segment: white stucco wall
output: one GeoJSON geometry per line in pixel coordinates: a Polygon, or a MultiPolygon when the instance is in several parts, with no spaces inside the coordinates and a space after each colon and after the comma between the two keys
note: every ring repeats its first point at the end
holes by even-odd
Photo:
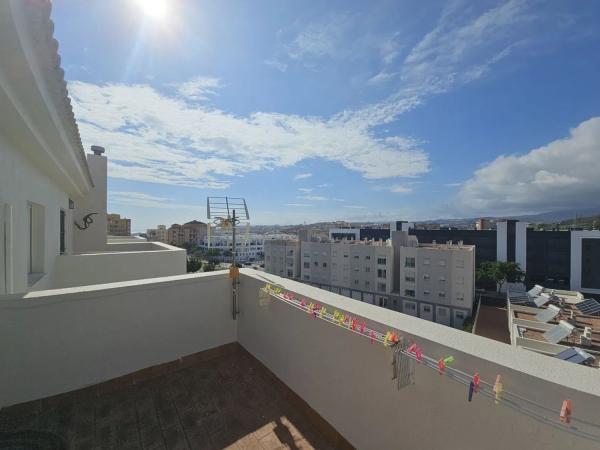
{"type": "MultiPolygon", "coordinates": [[[[0,295],[7,293],[23,292],[29,289],[27,267],[29,230],[28,201],[43,206],[44,210],[43,243],[43,269],[46,273],[52,268],[55,259],[59,254],[60,208],[67,212],[67,249],[71,248],[72,231],[69,225],[72,221],[68,203],[68,196],[63,190],[4,139],[0,135],[0,210],[0,222],[4,222],[10,214],[6,214],[6,210],[12,210],[12,217],[7,227],[10,231],[6,251],[4,244],[0,238],[0,272],[9,274],[7,281],[0,277],[0,295]]],[[[0,232],[4,232],[4,226],[0,226],[0,232]]]]}
{"type": "MultiPolygon", "coordinates": [[[[577,437],[556,426],[550,426],[504,406],[496,406],[493,400],[476,395],[471,403],[467,402],[467,390],[465,386],[420,365],[416,365],[416,383],[399,391],[391,377],[391,350],[308,315],[275,299],[267,304],[258,302],[257,291],[266,281],[248,276],[256,272],[243,269],[238,337],[239,342],[289,386],[358,449],[523,449],[597,449],[597,443],[577,437]]],[[[264,276],[317,301],[331,309],[337,308],[366,319],[368,325],[383,330],[389,327],[415,339],[426,354],[438,358],[453,355],[456,367],[471,372],[477,369],[484,380],[492,382],[497,374],[502,374],[505,390],[517,393],[553,409],[556,422],[563,399],[572,399],[576,416],[597,423],[597,411],[600,404],[600,388],[597,382],[597,371],[564,362],[474,335],[346,298],[289,280],[270,275],[264,276]]]]}
{"type": "Polygon", "coordinates": [[[76,389],[217,346],[236,341],[236,322],[231,319],[231,283],[225,272],[214,272],[209,274],[197,274],[107,285],[29,293],[24,296],[13,295],[0,300],[0,407],[76,389]]]}
{"type": "Polygon", "coordinates": [[[62,255],[58,256],[52,273],[44,289],[52,289],[99,284],[186,274],[186,250],[159,243],[141,243],[107,244],[107,248],[117,250],[113,252],[109,251],[97,253],[89,253],[73,255],[62,255]]]}

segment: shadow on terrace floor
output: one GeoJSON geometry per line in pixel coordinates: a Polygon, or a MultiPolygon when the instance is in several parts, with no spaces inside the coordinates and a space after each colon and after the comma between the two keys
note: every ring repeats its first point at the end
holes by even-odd
{"type": "Polygon", "coordinates": [[[6,408],[0,411],[0,449],[57,449],[61,448],[86,449],[270,449],[349,448],[348,443],[332,428],[257,360],[237,344],[230,344],[219,348],[189,356],[177,361],[153,367],[85,389],[6,408]]]}

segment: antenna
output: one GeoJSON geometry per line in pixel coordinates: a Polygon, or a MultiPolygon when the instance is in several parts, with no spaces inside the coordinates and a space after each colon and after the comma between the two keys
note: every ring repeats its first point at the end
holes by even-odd
{"type": "MultiPolygon", "coordinates": [[[[241,221],[245,221],[249,223],[249,215],[245,199],[232,197],[207,197],[207,218],[213,221],[213,223],[223,229],[232,228],[232,260],[230,270],[230,278],[232,278],[232,313],[234,321],[239,313],[237,302],[237,289],[239,274],[239,270],[236,264],[236,254],[237,250],[236,243],[236,227],[241,221]]],[[[210,247],[210,237],[209,239],[209,249],[210,247]]]]}

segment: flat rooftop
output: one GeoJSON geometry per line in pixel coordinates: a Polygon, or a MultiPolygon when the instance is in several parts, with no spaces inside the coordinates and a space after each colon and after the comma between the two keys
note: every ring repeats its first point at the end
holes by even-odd
{"type": "Polygon", "coordinates": [[[96,385],[56,396],[16,405],[0,410],[0,448],[47,449],[111,449],[115,448],[140,449],[313,449],[352,448],[327,423],[263,365],[236,343],[185,357],[179,360],[146,369],[96,385]]]}

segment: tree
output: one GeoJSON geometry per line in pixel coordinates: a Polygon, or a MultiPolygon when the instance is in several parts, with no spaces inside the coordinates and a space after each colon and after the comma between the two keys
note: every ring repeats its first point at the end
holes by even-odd
{"type": "Polygon", "coordinates": [[[191,257],[187,259],[187,271],[188,273],[195,272],[199,271],[202,267],[202,263],[200,259],[195,257],[191,257]]]}
{"type": "Polygon", "coordinates": [[[497,291],[500,291],[504,283],[508,282],[512,283],[517,282],[522,282],[525,277],[525,272],[522,271],[518,263],[510,261],[487,261],[482,263],[476,272],[477,281],[492,281],[496,283],[497,291]]]}
{"type": "Polygon", "coordinates": [[[204,264],[203,269],[204,272],[208,272],[215,271],[216,267],[214,263],[209,261],[204,264]]]}

